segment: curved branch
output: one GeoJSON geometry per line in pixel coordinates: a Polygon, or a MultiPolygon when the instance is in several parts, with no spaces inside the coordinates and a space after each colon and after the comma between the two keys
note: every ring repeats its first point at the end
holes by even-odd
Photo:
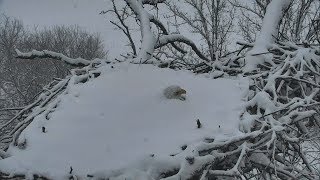
{"type": "Polygon", "coordinates": [[[136,0],[125,0],[129,6],[136,15],[140,22],[140,26],[142,39],[141,48],[136,59],[141,62],[146,62],[151,56],[155,48],[159,48],[169,43],[175,48],[179,51],[185,53],[185,51],[174,44],[174,42],[182,42],[190,46],[200,58],[206,62],[210,62],[210,60],[204,55],[201,52],[193,42],[185,37],[181,35],[168,35],[168,32],[160,21],[157,20],[144,9],[143,4],[150,4],[155,5],[158,3],[162,3],[166,0],[143,0],[141,3],[136,0]],[[151,28],[150,22],[154,23],[157,26],[164,32],[164,36],[159,38],[158,43],[153,34],[151,28]]]}
{"type": "Polygon", "coordinates": [[[210,62],[210,58],[209,60],[205,55],[204,56],[201,52],[193,42],[184,36],[179,34],[173,34],[171,35],[167,35],[160,37],[155,47],[155,48],[159,48],[166,45],[166,44],[176,42],[181,42],[186,44],[190,46],[195,53],[203,60],[206,62],[210,62]]]}
{"type": "MultiPolygon", "coordinates": [[[[160,28],[162,32],[166,35],[170,35],[169,34],[167,30],[163,24],[157,19],[155,19],[154,17],[149,20],[156,25],[156,26],[160,28]]],[[[176,50],[183,54],[187,53],[187,51],[178,46],[174,43],[172,43],[174,42],[170,43],[176,50]]]]}
{"type": "Polygon", "coordinates": [[[140,22],[140,28],[142,40],[139,53],[135,61],[141,62],[145,62],[150,59],[154,51],[154,46],[156,43],[156,39],[152,31],[151,32],[150,15],[145,9],[144,10],[143,3],[147,4],[148,3],[156,3],[159,1],[157,0],[144,0],[143,2],[136,0],[125,0],[125,1],[138,18],[140,22]]]}

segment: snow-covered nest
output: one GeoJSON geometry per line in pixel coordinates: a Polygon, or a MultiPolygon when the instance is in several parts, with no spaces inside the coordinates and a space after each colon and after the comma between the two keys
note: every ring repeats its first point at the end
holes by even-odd
{"type": "Polygon", "coordinates": [[[134,179],[153,178],[158,178],[163,175],[158,169],[171,169],[175,167],[182,168],[180,160],[198,153],[195,149],[201,141],[221,141],[231,136],[237,136],[241,134],[238,129],[241,110],[242,98],[248,87],[246,81],[226,79],[217,79],[213,80],[202,76],[196,76],[189,72],[161,69],[151,65],[137,65],[124,63],[104,65],[98,69],[101,73],[99,77],[91,79],[85,83],[74,84],[72,77],[67,88],[52,103],[57,103],[55,110],[49,113],[41,113],[35,117],[30,125],[19,135],[19,141],[26,142],[25,149],[20,149],[12,144],[7,151],[11,156],[0,161],[1,172],[13,175],[25,174],[31,178],[34,174],[54,179],[66,179],[72,175],[84,178],[91,177],[95,178],[112,176],[122,178],[129,176],[134,179]],[[175,99],[166,99],[163,95],[163,90],[170,85],[179,85],[187,91],[186,100],[182,101],[175,99]],[[196,121],[198,118],[202,124],[202,128],[198,129],[196,121]]]}

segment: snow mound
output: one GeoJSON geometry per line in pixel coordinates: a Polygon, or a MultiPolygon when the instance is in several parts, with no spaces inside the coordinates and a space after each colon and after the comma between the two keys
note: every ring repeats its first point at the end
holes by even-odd
{"type": "Polygon", "coordinates": [[[40,115],[24,130],[20,137],[27,139],[27,147],[23,151],[11,145],[8,151],[12,156],[0,161],[0,168],[2,172],[29,174],[38,173],[54,179],[62,179],[68,175],[72,166],[72,173],[84,178],[88,174],[102,170],[115,170],[127,167],[128,165],[150,156],[171,157],[182,152],[184,148],[207,138],[222,139],[231,136],[235,136],[241,134],[238,130],[243,92],[247,90],[247,85],[244,81],[227,79],[211,79],[195,75],[189,72],[166,69],[160,69],[151,65],[135,65],[122,63],[115,65],[108,65],[101,67],[102,75],[83,84],[77,84],[67,89],[67,93],[60,95],[61,100],[55,112],[50,114],[50,121],[40,115]],[[163,89],[171,85],[178,85],[187,91],[185,101],[174,99],[166,99],[163,95],[163,89]],[[197,118],[202,124],[202,128],[197,128],[197,118]],[[42,127],[45,127],[45,133],[42,132],[42,127]]]}

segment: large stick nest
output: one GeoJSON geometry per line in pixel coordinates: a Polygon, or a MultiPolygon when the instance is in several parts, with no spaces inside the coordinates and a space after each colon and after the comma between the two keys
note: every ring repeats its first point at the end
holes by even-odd
{"type": "MultiPolygon", "coordinates": [[[[311,162],[305,146],[314,150],[312,143],[319,140],[317,134],[320,126],[319,109],[320,87],[319,83],[320,77],[320,50],[315,47],[306,47],[284,43],[276,43],[269,51],[273,63],[261,64],[255,71],[242,73],[241,68],[246,58],[237,55],[223,62],[215,62],[212,67],[211,72],[222,71],[222,75],[240,75],[248,78],[251,83],[247,98],[247,102],[244,107],[240,123],[240,130],[244,132],[243,136],[232,137],[224,141],[206,140],[194,147],[194,155],[186,157],[184,161],[172,165],[165,169],[159,167],[154,163],[150,164],[145,172],[156,171],[158,175],[152,179],[219,179],[223,178],[250,179],[316,179],[315,172],[315,165],[320,162],[316,161],[311,162]]],[[[6,124],[2,126],[1,130],[18,120],[18,124],[12,129],[0,141],[3,145],[2,159],[6,156],[5,151],[10,144],[23,148],[28,142],[18,137],[21,133],[32,121],[35,116],[43,114],[50,118],[49,114],[57,107],[59,100],[58,95],[67,92],[68,84],[84,82],[101,74],[95,69],[99,62],[92,62],[88,65],[73,71],[72,76],[60,81],[52,82],[35,102],[27,106],[6,124]]],[[[119,173],[105,173],[103,177],[98,174],[90,174],[87,178],[108,178],[120,176],[119,173]]]]}

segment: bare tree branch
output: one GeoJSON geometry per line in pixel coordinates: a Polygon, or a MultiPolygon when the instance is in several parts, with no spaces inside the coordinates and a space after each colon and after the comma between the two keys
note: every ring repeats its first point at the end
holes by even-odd
{"type": "Polygon", "coordinates": [[[210,62],[210,60],[201,53],[201,52],[192,41],[188,39],[184,36],[179,34],[172,34],[170,35],[166,35],[159,38],[159,40],[156,45],[155,48],[159,48],[169,43],[177,42],[181,42],[186,44],[190,46],[197,55],[202,59],[207,62],[210,62]]]}

